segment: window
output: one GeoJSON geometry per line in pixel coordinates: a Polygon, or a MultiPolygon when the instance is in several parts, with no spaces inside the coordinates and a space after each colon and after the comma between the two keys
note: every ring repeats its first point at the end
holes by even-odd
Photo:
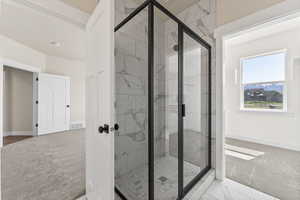
{"type": "Polygon", "coordinates": [[[279,52],[252,57],[242,59],[241,62],[242,79],[241,83],[241,109],[248,110],[284,111],[286,107],[285,92],[285,68],[286,60],[285,62],[286,54],[285,50],[279,52]]]}

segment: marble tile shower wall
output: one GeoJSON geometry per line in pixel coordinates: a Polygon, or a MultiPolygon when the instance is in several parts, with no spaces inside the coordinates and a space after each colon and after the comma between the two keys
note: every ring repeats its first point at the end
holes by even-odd
{"type": "Polygon", "coordinates": [[[155,15],[154,18],[154,69],[155,73],[154,82],[154,113],[155,141],[154,145],[155,151],[155,159],[159,159],[166,154],[166,113],[165,114],[166,106],[166,83],[165,54],[165,43],[164,32],[165,34],[164,20],[157,15],[155,15]]]}
{"type": "MultiPolygon", "coordinates": [[[[212,164],[215,168],[215,151],[216,119],[216,88],[215,81],[216,75],[215,52],[215,41],[213,37],[213,31],[216,26],[216,0],[200,0],[191,6],[180,13],[176,15],[182,21],[202,38],[208,42],[212,47],[212,68],[211,72],[212,78],[212,164]]],[[[177,26],[171,19],[165,23],[165,27],[166,49],[172,49],[173,46],[177,44],[177,26]]],[[[177,130],[177,124],[174,124],[174,113],[167,111],[167,126],[166,130],[171,133],[177,130]]],[[[167,109],[169,104],[176,103],[176,98],[171,95],[166,99],[167,105],[167,109]]],[[[171,78],[166,78],[167,88],[171,87],[167,84],[172,81],[172,75],[171,78]]],[[[202,117],[200,118],[204,119],[206,118],[207,112],[201,113],[202,117]]],[[[207,55],[202,55],[202,61],[207,60],[207,55]]],[[[171,74],[167,70],[166,74],[171,74]]],[[[207,91],[205,91],[206,94],[201,95],[208,95],[207,91]]],[[[202,75],[208,75],[203,73],[202,73],[202,75]]]]}
{"type": "MultiPolygon", "coordinates": [[[[116,138],[116,172],[118,177],[136,168],[147,164],[148,160],[148,134],[147,129],[148,125],[147,112],[148,105],[147,101],[148,91],[148,85],[147,81],[148,73],[147,69],[148,65],[147,52],[148,43],[147,38],[147,11],[146,9],[116,33],[116,46],[115,50],[116,62],[116,116],[121,128],[119,132],[120,136],[116,138]]],[[[166,110],[166,102],[169,102],[171,97],[167,97],[166,92],[168,87],[166,79],[172,75],[165,67],[165,56],[166,49],[172,49],[177,42],[177,25],[168,21],[160,21],[157,16],[155,19],[155,42],[155,123],[155,146],[157,158],[166,154],[168,147],[166,147],[166,133],[171,130],[166,131],[169,114],[166,110]]],[[[213,49],[212,62],[212,76],[213,90],[212,94],[213,106],[212,112],[213,134],[212,148],[213,154],[213,167],[215,164],[215,115],[216,114],[215,103],[215,42],[213,38],[213,31],[215,27],[215,19],[216,15],[215,0],[200,0],[189,8],[176,15],[193,30],[212,45],[213,49]]],[[[115,19],[116,26],[138,6],[133,0],[116,0],[115,19]]],[[[177,101],[175,96],[172,101],[177,101]]],[[[173,84],[177,91],[176,84],[173,84]]],[[[208,113],[202,113],[203,116],[208,113]]]]}
{"type": "MultiPolygon", "coordinates": [[[[115,145],[116,177],[121,176],[139,167],[144,166],[148,163],[148,81],[148,66],[147,13],[147,9],[140,13],[117,32],[115,36],[115,54],[116,76],[116,119],[120,126],[119,134],[115,139],[115,145]]],[[[163,62],[160,60],[164,58],[158,50],[163,48],[158,45],[165,43],[161,41],[155,45],[155,106],[155,135],[155,142],[156,156],[164,155],[164,129],[165,125],[164,108],[164,99],[161,94],[164,90],[164,71],[162,67],[163,62]]],[[[138,6],[133,2],[128,0],[116,0],[116,25],[138,6]]],[[[162,33],[157,32],[161,29],[156,28],[155,38],[160,38],[159,35],[163,35],[165,29],[162,29],[162,33]]],[[[155,26],[158,27],[162,24],[159,19],[155,19],[155,26]]]]}

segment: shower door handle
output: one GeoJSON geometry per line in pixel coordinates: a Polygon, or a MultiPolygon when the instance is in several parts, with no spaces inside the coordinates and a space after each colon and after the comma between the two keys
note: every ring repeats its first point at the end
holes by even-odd
{"type": "Polygon", "coordinates": [[[182,104],[182,117],[185,117],[186,115],[186,108],[185,104],[182,104]]]}
{"type": "Polygon", "coordinates": [[[119,124],[115,123],[113,127],[110,128],[110,131],[118,131],[119,129],[119,124]]]}

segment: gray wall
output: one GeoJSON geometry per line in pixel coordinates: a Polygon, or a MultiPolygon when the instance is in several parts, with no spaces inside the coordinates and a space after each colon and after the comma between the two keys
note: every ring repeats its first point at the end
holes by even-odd
{"type": "Polygon", "coordinates": [[[20,70],[9,67],[4,67],[5,78],[4,81],[4,111],[3,115],[4,121],[3,127],[4,131],[4,135],[7,133],[18,131],[24,132],[28,132],[32,131],[32,117],[33,113],[32,110],[33,106],[32,102],[33,88],[33,73],[20,70]]]}

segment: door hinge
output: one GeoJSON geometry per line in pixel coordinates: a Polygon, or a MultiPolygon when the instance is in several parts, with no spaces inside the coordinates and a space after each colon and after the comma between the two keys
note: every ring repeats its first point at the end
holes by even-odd
{"type": "Polygon", "coordinates": [[[38,101],[34,102],[37,104],[40,102],[38,101]]]}
{"type": "Polygon", "coordinates": [[[37,124],[36,122],[35,127],[38,127],[38,123],[37,124]]]}
{"type": "Polygon", "coordinates": [[[39,81],[39,78],[37,76],[36,81],[39,81]]]}

